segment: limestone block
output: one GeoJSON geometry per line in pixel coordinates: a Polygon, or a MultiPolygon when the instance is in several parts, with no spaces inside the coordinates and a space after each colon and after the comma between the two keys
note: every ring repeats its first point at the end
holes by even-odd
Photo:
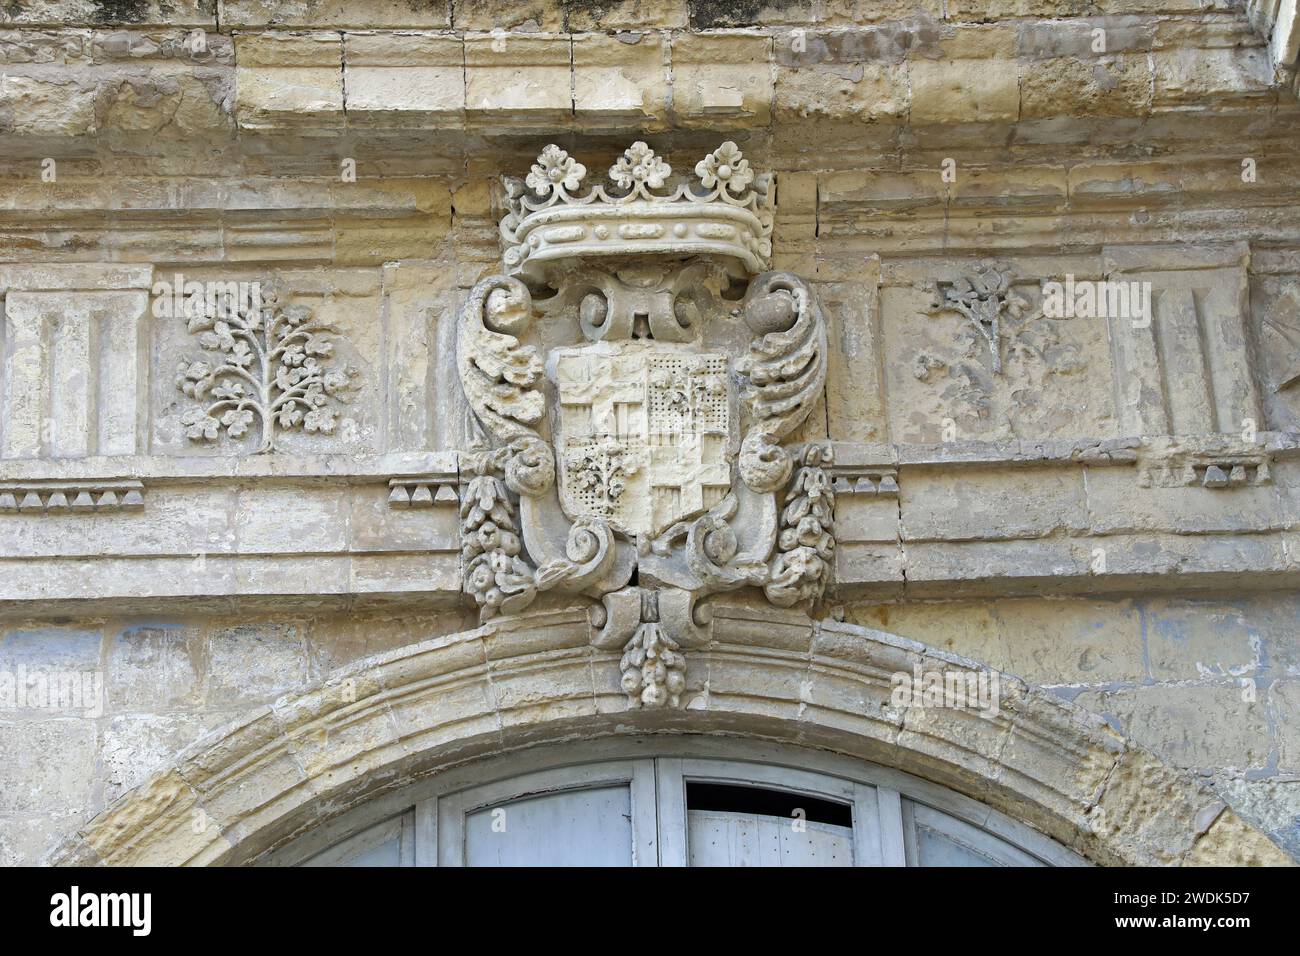
{"type": "Polygon", "coordinates": [[[1271,87],[1273,73],[1267,50],[1254,47],[1241,49],[1224,48],[1214,49],[1183,48],[1153,53],[1154,69],[1154,105],[1158,107],[1174,107],[1196,101],[1250,98],[1267,95],[1271,87]]]}
{"type": "Polygon", "coordinates": [[[196,73],[165,75],[155,73],[105,85],[103,127],[109,136],[147,132],[166,137],[189,137],[205,133],[216,134],[226,132],[233,123],[229,114],[231,85],[229,73],[196,73]]]}
{"type": "Polygon", "coordinates": [[[1019,117],[1019,92],[1015,62],[991,59],[969,59],[941,61],[917,60],[909,62],[909,74],[912,88],[911,121],[918,125],[942,123],[1013,122],[1019,117]]]}
{"type": "Polygon", "coordinates": [[[129,626],[108,639],[106,693],[108,707],[115,711],[140,712],[163,712],[193,708],[201,699],[202,640],[198,627],[177,626],[129,626]]]}
{"type": "Polygon", "coordinates": [[[1122,271],[1107,276],[1111,281],[1149,283],[1151,314],[1145,326],[1146,318],[1114,317],[1108,319],[1118,361],[1116,372],[1121,396],[1120,429],[1126,435],[1222,433],[1240,433],[1251,420],[1257,429],[1263,415],[1258,390],[1250,370],[1246,334],[1247,280],[1244,266],[1218,270],[1200,269],[1175,272],[1122,271]]]}
{"type": "Polygon", "coordinates": [[[1099,717],[1057,705],[1043,694],[1003,675],[998,683],[998,698],[1003,720],[1010,718],[1012,726],[999,755],[998,781],[1023,795],[1033,794],[1033,798],[1013,798],[1011,813],[1015,817],[1043,829],[1067,843],[1073,832],[1061,826],[1060,818],[1080,826],[1093,799],[1101,792],[1124,746],[1122,738],[1099,717]]]}
{"type": "Polygon", "coordinates": [[[588,34],[575,37],[573,43],[574,101],[578,119],[590,124],[634,125],[638,129],[655,129],[665,126],[671,91],[668,78],[666,46],[657,34],[588,34]]]}
{"type": "Polygon", "coordinates": [[[1149,16],[1120,15],[1071,20],[1053,19],[1021,22],[1017,25],[1016,50],[1019,55],[1036,59],[1052,59],[1060,57],[1071,57],[1085,62],[1124,52],[1149,52],[1153,46],[1157,25],[1149,16]],[[1099,40],[1104,43],[1104,49],[1098,49],[1099,40]]]}
{"type": "Polygon", "coordinates": [[[944,17],[944,4],[939,0],[880,0],[880,2],[864,3],[859,0],[818,0],[818,22],[833,23],[861,23],[893,21],[915,16],[925,20],[938,21],[944,17]]]}
{"type": "Polygon", "coordinates": [[[1093,4],[1086,0],[993,0],[989,3],[978,0],[954,0],[947,5],[947,18],[957,21],[975,20],[979,21],[998,20],[1027,17],[1050,18],[1079,16],[1092,11],[1093,4]]]}
{"type": "Polygon", "coordinates": [[[399,263],[384,267],[385,312],[388,329],[390,381],[385,385],[389,391],[388,428],[390,447],[415,450],[465,447],[459,435],[444,440],[438,437],[468,414],[454,369],[454,342],[456,308],[459,304],[453,270],[445,263],[399,263]]]}
{"type": "Polygon", "coordinates": [[[92,86],[83,86],[77,79],[58,79],[8,74],[0,77],[0,133],[41,136],[75,136],[94,133],[98,127],[95,115],[96,89],[92,86]]]}
{"type": "Polygon", "coordinates": [[[28,25],[107,24],[139,25],[143,24],[200,25],[215,26],[215,4],[209,0],[146,0],[129,3],[113,3],[100,0],[31,0],[20,4],[13,4],[0,8],[0,24],[28,25]]]}
{"type": "Polygon", "coordinates": [[[1267,702],[1259,695],[1252,701],[1247,691],[1233,682],[1199,685],[1154,685],[1103,691],[1085,691],[1075,700],[1079,705],[1107,716],[1122,732],[1177,767],[1192,769],[1208,768],[1259,769],[1266,765],[1272,747],[1267,702]]]}
{"type": "Polygon", "coordinates": [[[984,208],[1044,211],[1064,209],[1068,198],[1067,171],[1061,166],[1024,163],[1011,168],[999,167],[958,167],[956,182],[946,184],[953,209],[970,210],[984,208]]]}
{"type": "Polygon", "coordinates": [[[1273,683],[1268,689],[1268,701],[1277,735],[1277,764],[1279,772],[1290,774],[1300,773],[1300,680],[1284,680],[1273,683]]]}
{"type": "Polygon", "coordinates": [[[458,31],[512,30],[524,33],[541,31],[558,33],[565,31],[564,8],[552,0],[467,0],[456,0],[452,4],[452,27],[458,31]]]}
{"type": "Polygon", "coordinates": [[[1021,117],[1026,119],[1062,116],[1139,116],[1150,112],[1152,83],[1147,57],[1140,54],[1090,58],[1060,57],[1029,62],[1024,65],[1021,76],[1021,117]]]}
{"type": "Polygon", "coordinates": [[[818,117],[859,120],[868,123],[906,121],[909,107],[909,87],[906,67],[900,63],[859,63],[851,66],[816,66],[779,72],[776,82],[774,108],[777,121],[795,121],[818,117]]]}
{"type": "Polygon", "coordinates": [[[920,171],[912,169],[897,171],[872,169],[865,174],[854,172],[834,172],[820,175],[818,181],[818,204],[825,228],[827,214],[833,215],[841,212],[850,218],[866,207],[881,211],[897,212],[934,206],[942,203],[946,193],[943,182],[935,170],[920,171]]]}
{"type": "Polygon", "coordinates": [[[463,120],[465,101],[464,47],[460,37],[428,33],[357,33],[344,34],[344,51],[346,102],[349,120],[399,121],[404,127],[412,122],[433,125],[453,124],[463,120]]]}
{"type": "Polygon", "coordinates": [[[258,27],[384,27],[389,28],[412,27],[445,28],[451,25],[449,0],[421,0],[417,3],[406,0],[367,0],[363,4],[351,0],[220,0],[220,21],[223,28],[258,27]]]}
{"type": "Polygon", "coordinates": [[[40,718],[64,717],[94,720],[105,712],[104,673],[100,661],[101,635],[97,630],[49,627],[14,629],[0,640],[0,686],[3,690],[1,710],[7,717],[40,718]]]}
{"type": "Polygon", "coordinates": [[[11,768],[22,768],[21,782],[0,788],[0,814],[25,814],[62,812],[83,810],[88,806],[94,773],[96,742],[95,722],[90,720],[47,719],[0,720],[0,765],[11,768]]]}
{"type": "Polygon", "coordinates": [[[460,614],[455,608],[427,613],[407,613],[399,615],[348,613],[316,616],[309,622],[307,633],[313,675],[323,675],[367,657],[399,649],[408,645],[472,628],[477,622],[477,615],[467,610],[460,614]]]}
{"type": "Polygon", "coordinates": [[[1252,779],[1240,774],[1228,772],[1214,775],[1213,787],[1240,817],[1261,829],[1294,859],[1300,859],[1300,835],[1295,832],[1294,821],[1300,814],[1300,780],[1290,774],[1263,779],[1252,779]]]}
{"type": "Polygon", "coordinates": [[[358,489],[352,501],[349,517],[350,533],[349,548],[354,552],[408,551],[413,552],[436,550],[458,553],[460,544],[458,510],[454,502],[449,506],[426,509],[403,509],[391,507],[388,502],[388,489],[380,484],[363,489],[358,489]]]}
{"type": "Polygon", "coordinates": [[[869,585],[893,593],[905,582],[909,573],[909,557],[897,543],[848,543],[836,548],[834,581],[842,585],[869,585]]]}
{"type": "Polygon", "coordinates": [[[837,496],[835,522],[835,531],[837,544],[868,542],[894,542],[899,538],[898,506],[895,498],[863,494],[843,495],[837,496]]]}
{"type": "Polygon", "coordinates": [[[720,122],[746,126],[766,126],[770,123],[774,86],[771,37],[738,33],[719,35],[680,34],[674,38],[672,48],[673,92],[673,113],[681,125],[695,128],[713,126],[720,122]]]}
{"type": "Polygon", "coordinates": [[[183,555],[193,562],[188,570],[192,574],[204,574],[211,570],[202,566],[203,557],[231,551],[235,542],[231,518],[235,494],[227,487],[183,485],[150,488],[147,509],[142,512],[118,511],[97,513],[95,522],[50,522],[40,513],[6,516],[6,554],[12,557],[34,557],[57,555],[66,557],[103,556],[107,544],[137,556],[156,555],[183,555]]]}
{"type": "MultiPolygon", "coordinates": [[[[991,345],[966,317],[954,312],[933,310],[934,294],[923,282],[907,287],[885,285],[880,294],[885,355],[892,357],[885,367],[890,436],[894,441],[930,442],[1018,437],[1038,439],[1085,435],[1107,438],[1115,436],[1110,344],[1105,323],[1094,319],[1048,317],[1036,306],[1041,297],[1041,280],[1017,281],[1017,269],[1011,265],[1012,290],[1026,305],[1019,318],[1003,309],[998,340],[1002,369],[994,371],[991,345]]],[[[934,279],[943,279],[945,270],[935,270],[934,279]]]]}
{"type": "Polygon", "coordinates": [[[465,36],[466,106],[468,115],[490,123],[511,122],[557,122],[572,115],[573,105],[571,67],[572,45],[569,37],[543,34],[491,34],[465,36]]]}
{"type": "Polygon", "coordinates": [[[916,53],[925,56],[948,60],[957,60],[983,58],[1006,59],[1016,58],[1018,51],[1018,41],[1016,25],[1007,23],[969,24],[943,24],[938,30],[937,38],[932,42],[925,38],[916,53]]]}
{"type": "Polygon", "coordinates": [[[1199,680],[1221,678],[1242,680],[1259,676],[1264,664],[1264,655],[1287,640],[1282,632],[1269,632],[1251,604],[1169,598],[1149,598],[1143,602],[1146,622],[1146,643],[1151,677],[1156,680],[1199,680]]]}
{"type": "Polygon", "coordinates": [[[390,261],[431,258],[444,253],[443,243],[451,225],[450,193],[445,179],[386,177],[374,180],[359,179],[356,183],[338,182],[331,185],[330,194],[339,210],[335,220],[335,262],[339,265],[378,265],[390,261]]]}
{"type": "Polygon", "coordinates": [[[854,605],[848,609],[853,620],[866,626],[877,627],[967,657],[1040,685],[1069,685],[1143,681],[1147,677],[1141,635],[1141,612],[1131,601],[1079,599],[1003,598],[992,601],[936,601],[854,605]]]}
{"type": "Polygon", "coordinates": [[[1129,746],[1121,754],[1096,805],[1088,810],[1088,827],[1091,832],[1124,851],[1126,856],[1139,865],[1171,865],[1177,863],[1224,806],[1209,792],[1187,793],[1187,786],[1176,773],[1141,750],[1129,746]]]}
{"type": "Polygon", "coordinates": [[[1232,866],[1293,866],[1296,862],[1256,830],[1245,824],[1233,810],[1227,808],[1215,821],[1184,858],[1184,865],[1225,867],[1232,866]]]}
{"type": "Polygon", "coordinates": [[[351,773],[373,769],[394,758],[391,750],[396,744],[395,727],[386,708],[376,707],[374,698],[381,690],[379,683],[371,678],[331,681],[317,691],[286,705],[273,707],[273,711],[285,728],[290,750],[307,775],[323,789],[328,789],[340,766],[349,767],[351,773]]]}
{"type": "Polygon", "coordinates": [[[713,0],[686,0],[689,13],[689,25],[692,30],[714,30],[726,28],[747,27],[786,23],[808,23],[814,20],[815,0],[758,0],[746,3],[730,3],[713,0]]]}
{"type": "Polygon", "coordinates": [[[343,96],[342,37],[339,33],[286,33],[240,34],[236,36],[236,112],[241,128],[271,129],[286,125],[336,125],[342,122],[344,107],[343,96]]]}
{"type": "Polygon", "coordinates": [[[629,30],[668,29],[682,29],[688,25],[688,0],[601,0],[595,3],[564,3],[565,31],[576,33],[587,31],[596,33],[629,30]]]}
{"type": "Polygon", "coordinates": [[[346,550],[348,546],[347,514],[351,506],[347,489],[262,488],[241,491],[236,508],[237,547],[241,553],[298,551],[324,553],[346,550]]]}
{"type": "Polygon", "coordinates": [[[308,679],[308,659],[302,626],[296,622],[237,626],[213,630],[208,641],[209,666],[204,691],[208,707],[245,708],[259,704],[303,685],[308,679]]]}
{"type": "MultiPolygon", "coordinates": [[[[41,814],[18,816],[0,816],[0,866],[11,867],[36,865],[50,847],[60,842],[60,838],[76,829],[84,817],[83,812],[66,812],[54,814],[41,814]]],[[[97,859],[92,850],[84,846],[84,865],[96,865],[97,859]]]]}
{"type": "Polygon", "coordinates": [[[193,791],[176,772],[168,772],[147,781],[142,792],[143,799],[122,807],[110,808],[89,821],[82,831],[85,842],[110,864],[136,863],[143,864],[150,862],[147,849],[143,855],[133,855],[132,849],[142,830],[147,830],[160,818],[168,821],[163,842],[172,845],[168,848],[195,855],[202,854],[216,844],[229,846],[221,835],[217,821],[211,821],[205,826],[194,825],[206,817],[195,813],[199,808],[193,791]]]}
{"type": "Polygon", "coordinates": [[[1300,431],[1300,357],[1289,339],[1300,329],[1300,277],[1292,275],[1256,277],[1252,280],[1249,295],[1251,307],[1250,322],[1253,334],[1260,343],[1259,356],[1256,371],[1264,387],[1261,393],[1269,427],[1281,430],[1300,431]]]}
{"type": "Polygon", "coordinates": [[[164,715],[145,715],[116,715],[105,722],[99,753],[99,792],[91,808],[109,805],[126,791],[142,783],[154,772],[164,767],[176,753],[199,738],[203,733],[225,721],[221,716],[180,714],[164,715]]]}
{"type": "Polygon", "coordinates": [[[1194,485],[1186,487],[1140,487],[1134,474],[1122,469],[1088,469],[1087,497],[1088,520],[1095,534],[1162,531],[1186,534],[1258,531],[1285,527],[1286,521],[1278,502],[1276,488],[1271,484],[1219,489],[1194,485]]]}
{"type": "Polygon", "coordinates": [[[900,509],[904,540],[944,540],[1042,537],[1060,530],[1077,531],[1086,527],[1084,489],[1079,471],[1046,469],[1019,469],[1001,472],[978,469],[947,470],[900,469],[900,509]]]}
{"type": "MultiPolygon", "coordinates": [[[[803,69],[818,66],[836,67],[847,75],[847,67],[864,64],[900,64],[910,55],[938,56],[943,29],[924,21],[908,21],[903,23],[891,23],[860,29],[807,30],[797,29],[774,34],[774,54],[776,62],[782,68],[803,69]]],[[[977,55],[988,55],[986,48],[977,55]]]]}

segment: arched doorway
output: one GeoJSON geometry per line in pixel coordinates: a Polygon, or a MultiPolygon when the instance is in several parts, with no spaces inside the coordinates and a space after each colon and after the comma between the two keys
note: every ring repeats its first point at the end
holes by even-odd
{"type": "Polygon", "coordinates": [[[1085,864],[1084,858],[1012,818],[951,790],[891,768],[791,746],[680,735],[539,748],[525,754],[481,761],[356,809],[267,857],[272,865],[417,866],[603,865],[608,866],[1029,866],[1085,864]]]}
{"type": "MultiPolygon", "coordinates": [[[[880,631],[739,602],[715,606],[706,643],[693,653],[683,708],[631,708],[620,684],[619,654],[592,646],[593,623],[584,607],[537,610],[364,659],[210,734],[69,836],[46,859],[69,864],[237,865],[270,862],[308,836],[319,841],[299,862],[385,820],[401,819],[420,800],[408,788],[428,785],[439,796],[554,769],[638,759],[630,741],[689,744],[688,750],[642,754],[640,758],[726,761],[743,767],[722,782],[744,786],[754,766],[772,765],[858,785],[882,787],[870,766],[913,779],[886,786],[914,804],[953,815],[945,803],[926,800],[925,784],[977,805],[976,817],[954,815],[1049,863],[1050,846],[1010,832],[1018,826],[1097,864],[1288,863],[1285,854],[1193,780],[1116,734],[1103,720],[1007,674],[997,675],[1003,696],[997,714],[891,705],[891,675],[933,666],[992,676],[977,663],[880,631]],[[757,757],[743,747],[798,747],[796,755],[757,757]],[[614,749],[576,756],[549,749],[561,745],[614,749]]],[[[464,804],[468,814],[524,797],[508,788],[464,804]]],[[[656,831],[656,859],[682,860],[691,843],[666,858],[658,852],[675,831],[656,831]]],[[[913,809],[913,824],[942,833],[944,821],[913,809]]],[[[770,780],[769,789],[802,791],[788,778],[770,780]]],[[[842,791],[818,791],[808,795],[852,803],[842,791]]],[[[688,799],[673,806],[690,820],[688,799]]],[[[653,786],[666,779],[656,763],[653,786]]]]}

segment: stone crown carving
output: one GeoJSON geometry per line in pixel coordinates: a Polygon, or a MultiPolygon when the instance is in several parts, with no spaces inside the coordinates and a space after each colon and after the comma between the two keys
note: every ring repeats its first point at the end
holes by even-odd
{"type": "Polygon", "coordinates": [[[550,263],[587,257],[663,253],[679,257],[709,255],[736,262],[749,274],[766,270],[770,256],[773,219],[772,176],[755,173],[734,142],[727,141],[695,165],[696,179],[674,179],[671,168],[642,141],[630,146],[608,172],[612,185],[595,185],[582,193],[588,169],[555,144],[545,147],[526,178],[505,177],[509,212],[500,224],[507,275],[541,279],[550,263]]]}

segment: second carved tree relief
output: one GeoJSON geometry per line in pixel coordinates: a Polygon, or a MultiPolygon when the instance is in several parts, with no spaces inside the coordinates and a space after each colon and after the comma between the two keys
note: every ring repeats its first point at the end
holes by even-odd
{"type": "Polygon", "coordinates": [[[505,181],[509,210],[502,223],[505,272],[476,284],[459,316],[457,361],[463,391],[483,435],[479,447],[463,454],[462,559],[465,592],[478,604],[482,619],[522,612],[544,591],[583,595],[601,603],[597,646],[621,653],[622,685],[634,707],[681,704],[690,650],[704,642],[705,600],[714,593],[750,588],[780,607],[817,606],[831,577],[835,544],[830,445],[790,442],[824,390],[827,362],[826,322],[811,285],[793,274],[764,271],[770,254],[772,180],[756,174],[733,143],[725,143],[695,166],[695,179],[674,178],[670,166],[643,143],[635,143],[610,170],[611,184],[582,187],[588,171],[559,147],[547,146],[525,180],[505,181]],[[575,341],[544,350],[539,329],[576,328],[575,341]]]}

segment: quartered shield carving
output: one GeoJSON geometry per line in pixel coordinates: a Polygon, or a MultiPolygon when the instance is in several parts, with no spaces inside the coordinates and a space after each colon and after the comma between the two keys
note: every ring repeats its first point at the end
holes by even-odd
{"type": "Polygon", "coordinates": [[[788,443],[823,392],[827,361],[826,323],[812,287],[794,274],[762,271],[770,252],[772,178],[755,174],[734,143],[725,143],[695,166],[697,181],[683,181],[644,143],[635,143],[609,172],[613,186],[594,186],[579,196],[587,169],[558,147],[547,147],[526,181],[506,181],[510,211],[501,226],[506,274],[485,279],[471,291],[458,325],[458,363],[464,394],[483,433],[483,448],[461,458],[463,584],[484,617],[522,612],[547,590],[600,601],[596,647],[620,653],[621,682],[632,706],[678,706],[689,698],[688,652],[709,641],[705,598],[746,587],[782,606],[817,607],[831,575],[834,540],[829,445],[788,443]],[[585,339],[543,350],[538,328],[572,328],[585,339]],[[740,279],[750,280],[743,300],[727,290],[740,279]]]}
{"type": "Polygon", "coordinates": [[[731,484],[729,453],[732,420],[727,356],[715,353],[696,354],[624,342],[621,347],[595,346],[553,352],[559,405],[557,449],[560,464],[561,502],[569,516],[602,518],[629,536],[654,536],[683,518],[703,513],[724,498],[731,484]]]}

